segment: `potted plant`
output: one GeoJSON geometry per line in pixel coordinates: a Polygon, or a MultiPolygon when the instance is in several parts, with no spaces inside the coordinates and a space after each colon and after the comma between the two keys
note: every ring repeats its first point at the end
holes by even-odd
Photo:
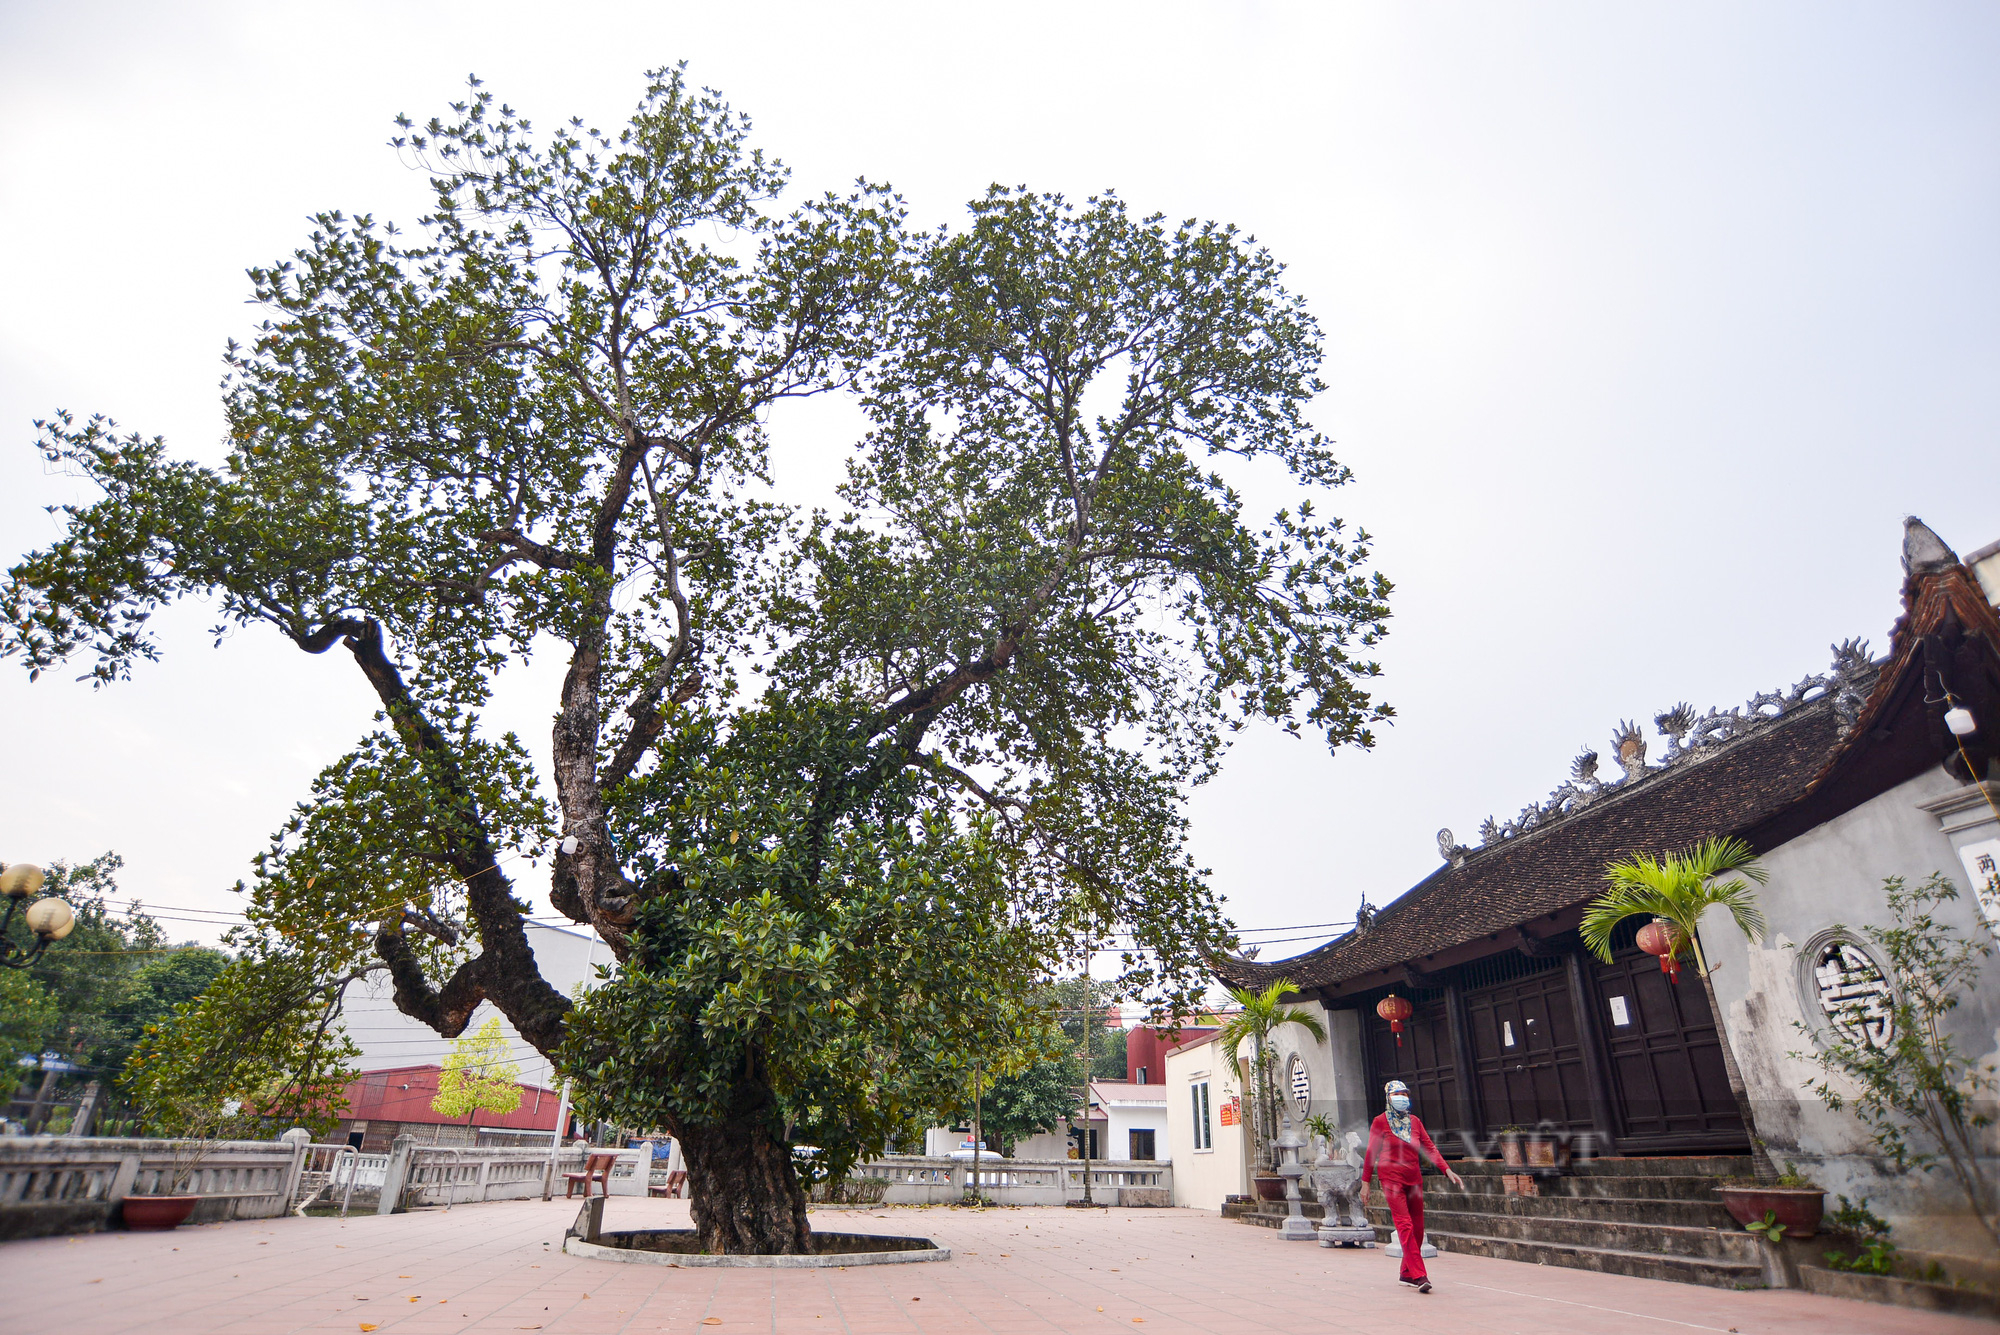
{"type": "Polygon", "coordinates": [[[1822,1188],[1797,1172],[1795,1165],[1787,1162],[1785,1171],[1773,1184],[1739,1180],[1722,1183],[1715,1188],[1730,1216],[1747,1229],[1775,1237],[1805,1238],[1814,1236],[1823,1218],[1825,1193],[1822,1188]]]}
{"type": "Polygon", "coordinates": [[[1552,1176],[1567,1171],[1570,1163],[1570,1145],[1567,1137],[1538,1129],[1534,1131],[1517,1133],[1517,1141],[1524,1165],[1532,1173],[1542,1176],[1552,1176]]]}
{"type": "Polygon", "coordinates": [[[1322,1043],[1327,1035],[1317,1017],[1307,1010],[1282,1005],[1281,998],[1297,988],[1290,979],[1278,979],[1260,992],[1232,988],[1231,995],[1241,1009],[1218,1033],[1221,1055],[1231,1069],[1237,1068],[1240,1047],[1248,1040],[1253,1050],[1251,1065],[1255,1144],[1253,1182],[1260,1200],[1284,1200],[1285,1179],[1276,1174],[1269,1147],[1278,1122],[1274,1081],[1271,1077],[1268,1043],[1274,1031],[1287,1024],[1297,1024],[1322,1043]]]}
{"type": "Polygon", "coordinates": [[[201,1196],[187,1191],[197,1170],[216,1144],[221,1126],[236,1115],[238,1108],[228,1103],[219,1108],[185,1105],[176,1108],[170,1120],[179,1134],[170,1141],[170,1167],[154,1179],[155,1192],[125,1196],[121,1211],[124,1224],[130,1230],[171,1230],[188,1220],[201,1196]]]}

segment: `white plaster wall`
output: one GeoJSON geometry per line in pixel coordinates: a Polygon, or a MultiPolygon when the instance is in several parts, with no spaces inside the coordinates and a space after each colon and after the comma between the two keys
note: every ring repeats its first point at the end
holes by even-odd
{"type": "Polygon", "coordinates": [[[1278,1054],[1277,1070],[1280,1095],[1295,1124],[1302,1120],[1289,1088],[1289,1062],[1294,1053],[1303,1059],[1311,1085],[1311,1097],[1305,1116],[1324,1115],[1341,1131],[1357,1130],[1366,1138],[1368,1099],[1362,1076],[1360,1016],[1351,1008],[1329,1009],[1317,1001],[1294,1002],[1295,1006],[1316,1016],[1327,1034],[1325,1041],[1315,1040],[1308,1031],[1297,1025],[1284,1026],[1274,1033],[1272,1043],[1278,1054]]]}
{"type": "MultiPolygon", "coordinates": [[[[1703,922],[1702,939],[1733,1051],[1744,1074],[1759,1132],[1779,1165],[1790,1159],[1834,1195],[1868,1196],[1875,1211],[1892,1220],[1901,1245],[1976,1254],[1992,1247],[1973,1221],[1947,1170],[1899,1175],[1876,1157],[1866,1128],[1847,1110],[1835,1111],[1804,1087],[1818,1079],[1820,1070],[1803,1055],[1815,1047],[1809,1028],[1819,1017],[1802,984],[1799,948],[1836,923],[1853,930],[1891,922],[1882,890],[1883,878],[1898,874],[1914,885],[1939,870],[1957,882],[1962,897],[1936,916],[1965,934],[1985,934],[1959,855],[1934,815],[1921,807],[1961,788],[1949,775],[1934,769],[1774,850],[1762,859],[1770,878],[1758,896],[1771,930],[1761,946],[1752,946],[1719,910],[1703,922]]],[[[1980,985],[1949,1018],[1949,1028],[1963,1052],[1990,1061],[2000,1056],[2000,967],[1989,961],[1980,985]]],[[[2000,1128],[1988,1128],[1989,1170],[2000,1174],[2000,1128]]]]}
{"type": "Polygon", "coordinates": [[[1241,1075],[1223,1064],[1216,1044],[1210,1042],[1169,1054],[1165,1060],[1166,1150],[1173,1164],[1174,1204],[1218,1211],[1226,1196],[1248,1192],[1245,1124],[1222,1126],[1220,1110],[1231,1096],[1242,1096],[1241,1075]],[[1197,1151],[1194,1147],[1194,1120],[1191,1091],[1195,1082],[1209,1080],[1213,1150],[1197,1151]]]}
{"type": "Polygon", "coordinates": [[[1113,1099],[1101,1099],[1100,1110],[1105,1120],[1099,1124],[1100,1147],[1106,1159],[1126,1159],[1129,1155],[1129,1132],[1134,1129],[1155,1131],[1155,1159],[1170,1160],[1167,1096],[1165,1090],[1149,1084],[1146,1089],[1159,1089],[1157,1098],[1144,1101],[1113,1099]]]}

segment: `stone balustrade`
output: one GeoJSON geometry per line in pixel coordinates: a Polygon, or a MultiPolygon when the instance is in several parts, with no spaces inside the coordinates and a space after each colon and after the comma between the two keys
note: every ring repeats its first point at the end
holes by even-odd
{"type": "MultiPolygon", "coordinates": [[[[1058,1205],[1083,1198],[1085,1165],[1079,1160],[1032,1160],[981,1156],[978,1172],[980,1194],[999,1205],[1058,1205]]],[[[885,1179],[884,1204],[943,1204],[963,1199],[972,1187],[973,1164],[970,1159],[892,1155],[855,1166],[851,1177],[885,1179]]],[[[1089,1167],[1092,1199],[1098,1204],[1128,1206],[1166,1206],[1172,1204],[1172,1165],[1167,1161],[1092,1161],[1089,1167]]]]}
{"type": "Polygon", "coordinates": [[[95,1231],[105,1226],[127,1195],[181,1194],[201,1197],[190,1220],[197,1223],[274,1217],[288,1209],[305,1152],[297,1145],[280,1141],[222,1141],[206,1146],[184,1186],[172,1192],[178,1142],[162,1139],[0,1136],[0,1239],[95,1231]]]}

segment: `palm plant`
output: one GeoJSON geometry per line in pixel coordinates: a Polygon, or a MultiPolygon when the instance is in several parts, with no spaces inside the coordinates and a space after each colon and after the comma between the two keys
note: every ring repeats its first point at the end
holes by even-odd
{"type": "Polygon", "coordinates": [[[1260,992],[1232,988],[1231,993],[1240,1010],[1224,1024],[1217,1038],[1223,1057],[1232,1070],[1238,1065],[1240,1048],[1247,1040],[1253,1047],[1253,1105],[1258,1112],[1260,1143],[1256,1158],[1266,1167],[1276,1166],[1268,1162],[1269,1131],[1276,1127],[1276,1104],[1267,1069],[1269,1038],[1279,1027],[1296,1023],[1322,1042],[1327,1036],[1318,1018],[1304,1009],[1282,1005],[1281,997],[1297,988],[1290,979],[1278,979],[1260,992]]]}
{"type": "Polygon", "coordinates": [[[1608,864],[1605,875],[1611,886],[1587,907],[1579,930],[1584,943],[1600,960],[1611,961],[1611,941],[1619,924],[1629,917],[1645,914],[1665,922],[1672,929],[1672,957],[1691,947],[1715,1025],[1730,1088],[1751,1145],[1755,1173],[1761,1182],[1776,1181],[1777,1173],[1758,1135],[1745,1085],[1735,1058],[1701,944],[1698,924],[1709,908],[1723,907],[1752,944],[1761,942],[1767,926],[1751,886],[1743,879],[1721,879],[1739,874],[1761,885],[1769,878],[1749,845],[1739,838],[1712,837],[1690,850],[1659,857],[1641,853],[1608,864]]]}

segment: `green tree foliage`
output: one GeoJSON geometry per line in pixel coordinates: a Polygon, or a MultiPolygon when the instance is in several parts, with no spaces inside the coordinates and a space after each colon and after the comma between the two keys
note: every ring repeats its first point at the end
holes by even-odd
{"type": "Polygon", "coordinates": [[[995,1075],[981,1089],[980,1130],[1002,1155],[1012,1157],[1019,1140],[1059,1129],[1080,1110],[1082,1086],[1080,1065],[1064,1047],[1036,1057],[1016,1070],[995,1075]]]}
{"type": "Polygon", "coordinates": [[[518,1109],[522,1095],[518,1066],[509,1059],[508,1049],[499,1017],[490,1017],[478,1030],[457,1040],[442,1064],[438,1093],[432,1101],[432,1110],[449,1117],[469,1116],[479,1110],[505,1115],[518,1109]]]}
{"type": "Polygon", "coordinates": [[[219,1134],[218,1127],[242,1134],[269,1134],[268,1124],[306,1127],[317,1135],[329,1134],[346,1106],[344,1092],[360,1050],[334,1024],[338,1014],[339,984],[329,985],[310,957],[259,937],[253,928],[236,928],[224,937],[240,951],[196,998],[175,1004],[167,1017],[146,1027],[121,1076],[121,1083],[155,1132],[173,1135],[219,1134]]]}
{"type": "MultiPolygon", "coordinates": [[[[86,1070],[86,1078],[115,1078],[145,1029],[175,1003],[200,993],[228,958],[221,951],[170,944],[162,928],[139,906],[114,906],[119,890],[116,877],[123,860],[111,852],[90,861],[75,865],[59,861],[48,868],[44,893],[63,896],[76,915],[74,929],[27,969],[0,974],[0,994],[8,1003],[0,1024],[0,1042],[11,1075],[15,1055],[52,1050],[86,1070]]],[[[33,937],[18,925],[18,914],[13,945],[31,945],[33,937]]]]}
{"type": "Polygon", "coordinates": [[[1319,331],[1271,255],[1229,226],[1134,215],[1113,195],[1082,202],[996,187],[959,230],[912,234],[896,197],[874,185],[778,208],[786,171],[749,145],[747,119],[665,69],[615,134],[573,123],[542,134],[481,89],[396,144],[433,175],[436,206],[413,232],[329,212],[293,259],[251,272],[269,319],[230,359],[228,461],[207,469],[101,420],[45,422],[43,452],[100,487],[103,499],[66,508],[67,533],[14,567],[0,598],[4,646],[35,674],[77,655],[107,684],[153,655],[149,616],[188,594],[317,656],[339,647],[377,694],[380,727],[327,773],[260,865],[252,909],[315,1006],[360,969],[387,968],[400,1009],[452,1036],[489,1000],[543,1053],[560,1053],[595,1114],[671,1130],[688,1146],[695,1222],[711,1248],[798,1250],[810,1245],[786,1132],[824,1146],[832,1165],[879,1146],[901,1114],[949,1099],[971,1054],[1007,1038],[1013,999],[1125,932],[1124,989],[1171,1011],[1192,1003],[1228,927],[1185,847],[1185,799],[1249,720],[1362,746],[1389,711],[1367,693],[1389,586],[1364,570],[1369,542],[1317,508],[1348,475],[1304,417],[1318,382],[1319,331]],[[856,391],[870,418],[838,494],[805,511],[772,498],[765,422],[783,399],[856,391]],[[534,967],[508,853],[553,854],[552,903],[609,940],[623,967],[576,1012],[534,967]],[[504,663],[551,649],[564,654],[546,802],[520,743],[483,730],[478,716],[504,663]],[[1233,477],[1291,489],[1269,518],[1250,513],[1233,477]]]}
{"type": "Polygon", "coordinates": [[[1883,882],[1891,924],[1860,929],[1885,956],[1894,995],[1890,1005],[1894,1036],[1882,1047],[1869,1042],[1862,1023],[1834,1023],[1811,1052],[1789,1055],[1817,1063],[1823,1075],[1806,1086],[1832,1109],[1850,1107],[1869,1131],[1879,1153],[1900,1172],[1945,1169],[1994,1243],[2000,1246],[2000,1192],[1982,1155],[1985,1129],[1992,1124],[1991,1099],[2000,1088],[2000,1065],[1963,1052],[1945,1026],[1948,1017],[1978,984],[1986,962],[1996,951],[1992,930],[1979,918],[1978,935],[1970,938],[1938,916],[1940,908],[1957,900],[1959,891],[1949,877],[1936,873],[1915,888],[1896,876],[1883,882]]]}
{"type": "Polygon", "coordinates": [[[1323,1025],[1311,1011],[1284,1005],[1282,997],[1297,990],[1291,979],[1278,979],[1259,992],[1233,988],[1230,993],[1239,1010],[1224,1023],[1217,1036],[1220,1054],[1232,1069],[1238,1064],[1241,1047],[1247,1042],[1252,1049],[1251,1078],[1254,1106],[1257,1110],[1257,1132],[1262,1143],[1259,1162],[1268,1167],[1276,1167],[1273,1145],[1278,1130],[1277,1083],[1270,1043],[1274,1032],[1285,1025],[1298,1025],[1322,1043],[1327,1039],[1323,1025]]]}

